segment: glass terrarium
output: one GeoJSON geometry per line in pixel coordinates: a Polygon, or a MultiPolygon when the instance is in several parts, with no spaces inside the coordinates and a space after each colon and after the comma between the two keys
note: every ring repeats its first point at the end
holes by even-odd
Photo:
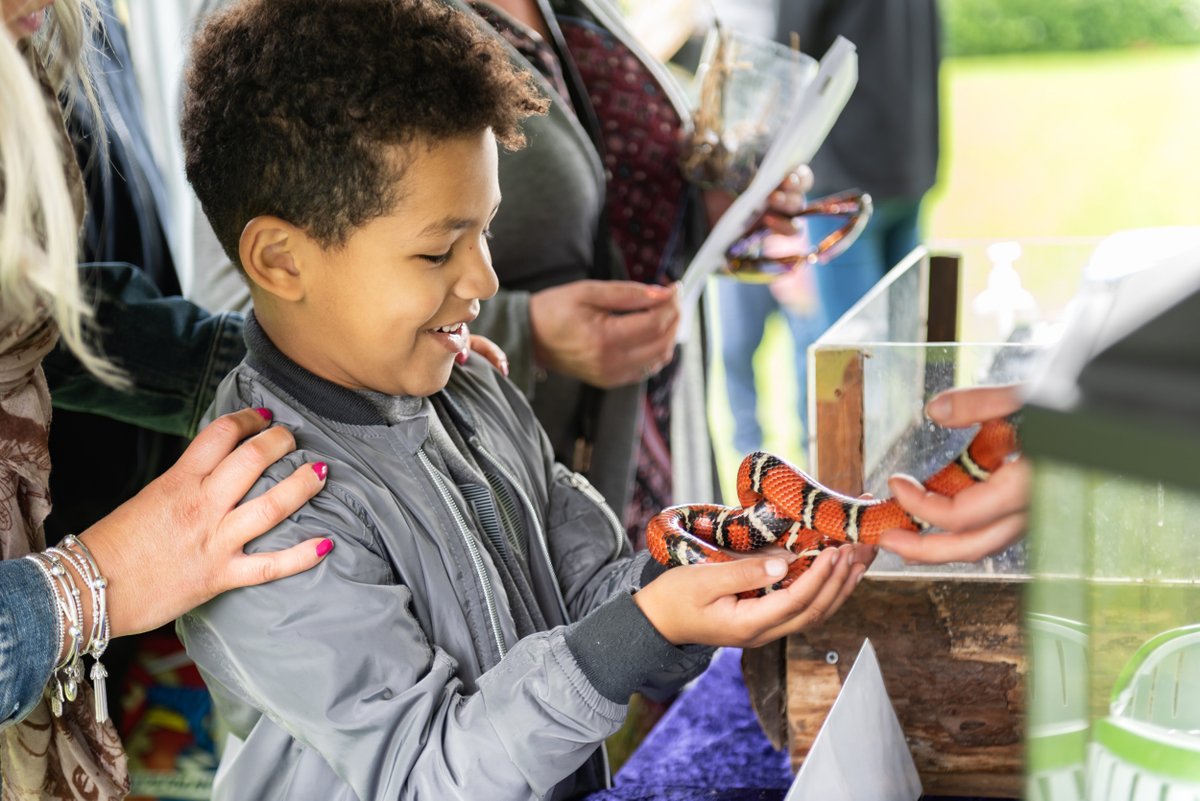
{"type": "Polygon", "coordinates": [[[1032,580],[1026,598],[1026,627],[1031,670],[1028,695],[1028,799],[1068,801],[1108,799],[1166,801],[1200,797],[1200,461],[1200,232],[1191,229],[1133,233],[1109,242],[1109,256],[1090,270],[1061,343],[1035,383],[1022,427],[1023,449],[1033,462],[1035,479],[1028,548],[1032,580]]]}
{"type": "MultiPolygon", "coordinates": [[[[1096,242],[1070,241],[956,243],[951,254],[933,254],[921,248],[910,254],[809,349],[810,466],[820,482],[843,493],[887,496],[886,478],[901,471],[923,480],[956,457],[974,434],[972,429],[946,430],[930,424],[922,411],[930,398],[946,388],[1027,380],[1062,332],[1062,319],[1096,242]]],[[[1021,626],[1021,602],[1028,576],[1023,545],[984,562],[943,566],[908,565],[892,555],[881,554],[838,614],[819,627],[788,638],[785,648],[787,741],[795,764],[803,759],[864,638],[870,638],[927,795],[1018,797],[1023,790],[1025,657],[1021,626]]],[[[770,709],[770,693],[754,685],[750,691],[760,709],[770,709]]]]}
{"type": "MultiPolygon", "coordinates": [[[[943,429],[926,419],[923,409],[935,394],[952,387],[1021,382],[1033,375],[1040,355],[1059,338],[1068,306],[1097,240],[1043,240],[1035,242],[946,242],[947,253],[935,254],[917,248],[809,349],[809,429],[816,434],[810,442],[809,463],[822,483],[845,493],[887,496],[887,479],[899,471],[923,480],[956,457],[975,433],[975,429],[943,429]]],[[[936,572],[1024,574],[1022,547],[979,563],[937,567],[936,572]]],[[[888,572],[929,573],[931,568],[907,565],[891,555],[881,553],[872,569],[873,576],[888,572]]]]}

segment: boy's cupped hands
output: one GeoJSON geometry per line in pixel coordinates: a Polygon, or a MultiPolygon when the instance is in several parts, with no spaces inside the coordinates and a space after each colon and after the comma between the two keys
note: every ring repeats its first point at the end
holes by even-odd
{"type": "Polygon", "coordinates": [[[675,645],[692,644],[754,648],[822,622],[837,611],[850,594],[875,556],[874,546],[848,545],[824,550],[807,571],[786,588],[749,599],[737,597],[740,592],[762,588],[777,582],[787,572],[787,552],[764,554],[758,551],[732,562],[679,566],[665,572],[634,594],[635,602],[663,637],[675,645]]]}

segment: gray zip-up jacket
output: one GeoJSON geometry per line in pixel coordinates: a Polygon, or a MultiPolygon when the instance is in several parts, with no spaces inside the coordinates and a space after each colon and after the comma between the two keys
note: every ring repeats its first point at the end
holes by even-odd
{"type": "Polygon", "coordinates": [[[249,494],[260,494],[306,461],[324,460],[329,466],[327,485],[301,511],[250,545],[248,551],[276,550],[327,533],[337,544],[318,567],[288,579],[229,592],[180,619],[180,634],[212,690],[217,709],[235,737],[223,758],[214,798],[265,800],[468,799],[472,801],[573,797],[605,785],[602,741],[620,726],[632,691],[675,688],[704,669],[710,650],[673,647],[660,637],[633,602],[631,592],[661,570],[643,554],[633,556],[617,520],[585,481],[553,461],[550,447],[523,395],[478,356],[454,371],[447,388],[425,404],[430,411],[390,424],[363,395],[331,384],[302,369],[277,350],[251,317],[247,322],[248,357],[219,389],[213,415],[249,406],[269,408],[295,436],[299,449],[267,472],[249,494]],[[459,487],[443,476],[429,433],[434,404],[461,435],[477,464],[512,502],[527,540],[522,544],[531,591],[549,629],[519,639],[504,584],[459,487]]]}

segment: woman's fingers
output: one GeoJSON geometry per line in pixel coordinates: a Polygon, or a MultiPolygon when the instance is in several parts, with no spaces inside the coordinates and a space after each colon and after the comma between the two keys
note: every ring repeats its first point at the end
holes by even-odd
{"type": "Polygon", "coordinates": [[[226,552],[241,550],[246,543],[268,531],[296,512],[324,486],[328,469],[324,462],[302,464],[289,476],[261,495],[234,508],[225,518],[221,526],[221,535],[226,539],[223,544],[226,552]]]}
{"type": "Polygon", "coordinates": [[[971,486],[954,496],[947,496],[926,490],[920,483],[908,476],[893,476],[888,483],[893,497],[906,512],[947,532],[959,532],[982,528],[997,520],[1024,511],[1028,504],[1032,479],[1031,470],[1026,460],[1019,458],[996,470],[987,480],[971,486]]]}
{"type": "Polygon", "coordinates": [[[996,521],[981,529],[949,534],[934,534],[922,535],[898,529],[885,532],[881,535],[880,546],[913,563],[940,564],[950,562],[970,562],[998,553],[1019,540],[1025,530],[1026,518],[1025,514],[1014,514],[996,521]]]}
{"type": "Polygon", "coordinates": [[[509,372],[509,365],[506,353],[497,345],[489,339],[481,335],[471,334],[469,338],[469,351],[473,351],[486,359],[506,377],[509,372]]]}
{"type": "Polygon", "coordinates": [[[175,466],[178,470],[203,477],[211,473],[237,446],[242,440],[267,428],[274,416],[268,409],[244,409],[217,418],[200,431],[181,456],[175,466]]]}
{"type": "Polygon", "coordinates": [[[937,395],[927,404],[926,413],[931,420],[945,427],[963,427],[988,420],[1005,417],[1021,408],[1020,385],[1010,385],[972,387],[947,390],[937,395]]]}
{"type": "Polygon", "coordinates": [[[281,551],[244,555],[230,562],[227,568],[223,590],[260,584],[297,574],[315,566],[334,548],[334,541],[327,537],[308,540],[281,551]]]}
{"type": "Polygon", "coordinates": [[[245,440],[215,466],[208,478],[202,478],[202,487],[212,498],[227,504],[226,508],[230,508],[244,496],[268,467],[296,449],[295,439],[289,430],[281,426],[274,426],[245,440]]]}

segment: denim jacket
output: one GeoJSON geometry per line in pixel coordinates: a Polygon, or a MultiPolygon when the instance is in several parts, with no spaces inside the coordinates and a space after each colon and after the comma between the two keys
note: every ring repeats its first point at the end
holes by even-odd
{"type": "Polygon", "coordinates": [[[17,722],[28,714],[39,699],[50,678],[56,656],[57,628],[58,624],[52,590],[45,577],[31,561],[20,559],[0,561],[0,730],[17,722]]]}
{"type": "Polygon", "coordinates": [[[135,389],[130,393],[114,389],[89,374],[61,344],[42,362],[56,408],[99,414],[164,433],[192,437],[220,382],[244,357],[243,316],[235,312],[210,313],[181,297],[164,297],[146,274],[130,264],[106,263],[81,266],[81,280],[96,310],[95,329],[100,350],[129,373],[135,389]]]}

